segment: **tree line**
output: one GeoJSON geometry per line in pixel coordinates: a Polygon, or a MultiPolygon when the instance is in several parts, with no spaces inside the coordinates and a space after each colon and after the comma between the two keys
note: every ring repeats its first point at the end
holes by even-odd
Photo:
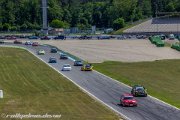
{"type": "MultiPolygon", "coordinates": [[[[82,29],[87,28],[93,25],[97,26],[99,28],[106,28],[113,27],[114,29],[118,29],[124,27],[126,22],[132,22],[149,17],[154,16],[157,9],[157,7],[159,11],[180,11],[180,2],[177,0],[48,0],[48,22],[50,26],[55,27],[62,27],[66,28],[71,27],[78,27],[82,29]]],[[[41,29],[42,23],[42,19],[41,0],[0,0],[0,30],[4,30],[4,31],[8,30],[12,31],[23,30],[37,30],[41,29]]]]}

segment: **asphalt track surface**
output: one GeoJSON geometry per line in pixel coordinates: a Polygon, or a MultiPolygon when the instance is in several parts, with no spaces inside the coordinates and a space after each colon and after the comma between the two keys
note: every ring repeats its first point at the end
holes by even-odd
{"type": "Polygon", "coordinates": [[[50,53],[50,47],[46,46],[40,46],[36,47],[21,45],[5,44],[8,45],[19,46],[24,47],[31,51],[32,53],[37,54],[38,50],[42,49],[46,51],[46,55],[38,55],[38,58],[39,57],[49,64],[48,62],[50,57],[54,57],[57,58],[57,63],[50,63],[50,65],[72,80],[77,84],[90,93],[105,103],[110,106],[115,110],[124,115],[128,118],[132,120],[180,120],[180,110],[176,109],[175,108],[161,102],[150,97],[135,97],[138,102],[138,106],[136,107],[123,107],[119,105],[119,101],[120,97],[123,93],[130,93],[131,89],[125,85],[117,82],[111,79],[110,78],[100,74],[95,71],[86,72],[84,71],[80,71],[80,67],[77,67],[73,66],[73,61],[69,59],[67,60],[60,60],[60,55],[57,53],[50,53]],[[61,71],[62,65],[64,64],[70,64],[72,67],[72,71],[61,71]]]}

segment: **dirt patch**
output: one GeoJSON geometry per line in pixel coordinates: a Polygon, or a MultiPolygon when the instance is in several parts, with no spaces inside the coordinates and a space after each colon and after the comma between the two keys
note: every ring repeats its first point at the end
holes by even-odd
{"type": "Polygon", "coordinates": [[[49,44],[57,47],[60,49],[70,53],[86,61],[94,63],[97,63],[105,61],[113,61],[132,62],[147,61],[151,61],[165,59],[180,59],[180,52],[174,50],[169,47],[163,47],[159,48],[149,42],[149,40],[66,40],[64,41],[60,40],[58,41],[52,40],[48,41],[38,41],[41,43],[45,44],[49,44]]]}

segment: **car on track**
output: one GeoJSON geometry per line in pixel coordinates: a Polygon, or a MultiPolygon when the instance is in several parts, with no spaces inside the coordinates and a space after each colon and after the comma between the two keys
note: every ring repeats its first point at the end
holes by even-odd
{"type": "Polygon", "coordinates": [[[83,66],[83,62],[79,60],[75,60],[77,61],[74,61],[74,66],[83,66]]]}
{"type": "Polygon", "coordinates": [[[65,54],[60,54],[60,59],[68,59],[68,56],[65,54]]]}
{"type": "Polygon", "coordinates": [[[32,42],[31,41],[27,41],[26,40],[25,45],[32,45],[32,42]]]}
{"type": "Polygon", "coordinates": [[[62,71],[71,71],[72,69],[70,64],[64,64],[62,68],[62,71]]]}
{"type": "Polygon", "coordinates": [[[55,37],[52,39],[59,40],[65,40],[66,38],[66,36],[62,35],[60,35],[55,37]]]}
{"type": "Polygon", "coordinates": [[[135,85],[132,87],[131,94],[136,97],[141,96],[147,97],[147,92],[145,88],[146,87],[144,87],[140,85],[135,85]]]}
{"type": "Polygon", "coordinates": [[[51,48],[51,51],[49,52],[53,53],[57,53],[58,49],[57,51],[57,48],[51,48]]]}
{"type": "Polygon", "coordinates": [[[128,93],[126,93],[122,95],[120,99],[120,105],[124,106],[122,107],[129,106],[137,106],[137,102],[133,95],[128,93]]]}
{"type": "Polygon", "coordinates": [[[57,63],[57,61],[55,57],[50,57],[49,59],[49,63],[57,63]]]}
{"type": "Polygon", "coordinates": [[[92,71],[93,70],[93,66],[90,64],[85,64],[81,67],[81,71],[92,71]]]}
{"type": "Polygon", "coordinates": [[[39,39],[39,37],[37,36],[29,36],[28,39],[39,39]]]}
{"type": "Polygon", "coordinates": [[[0,44],[4,44],[5,43],[4,40],[0,40],[0,44]]]}
{"type": "Polygon", "coordinates": [[[15,39],[14,44],[22,44],[22,41],[18,40],[16,40],[15,39]]]}
{"type": "Polygon", "coordinates": [[[47,36],[43,36],[42,38],[41,36],[41,40],[50,40],[51,38],[47,36]]]}
{"type": "Polygon", "coordinates": [[[39,46],[39,43],[38,42],[34,42],[33,41],[32,46],[39,46]]]}
{"type": "Polygon", "coordinates": [[[38,53],[38,55],[45,55],[45,51],[43,50],[39,50],[38,53]]]}

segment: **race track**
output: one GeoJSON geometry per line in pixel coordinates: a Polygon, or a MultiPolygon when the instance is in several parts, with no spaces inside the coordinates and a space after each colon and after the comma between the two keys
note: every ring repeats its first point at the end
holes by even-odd
{"type": "MultiPolygon", "coordinates": [[[[60,60],[59,58],[59,54],[57,53],[50,53],[50,47],[46,46],[41,46],[35,47],[22,45],[18,45],[26,48],[30,51],[36,55],[37,54],[37,50],[43,49],[46,51],[46,55],[39,55],[37,56],[43,60],[43,61],[48,62],[49,58],[52,57],[56,57],[58,60],[58,62],[54,64],[49,64],[53,67],[69,78],[73,80],[74,82],[99,99],[116,110],[130,119],[135,120],[180,120],[180,110],[176,109],[150,97],[144,97],[136,98],[138,102],[138,106],[136,107],[123,107],[119,105],[119,100],[120,96],[124,93],[129,93],[131,89],[125,85],[117,82],[105,76],[100,74],[95,71],[90,72],[86,72],[80,71],[80,67],[74,67],[73,65],[73,61],[71,60],[60,60]],[[66,63],[67,64],[71,64],[72,68],[72,71],[61,72],[62,65],[66,63]]],[[[5,45],[15,45],[9,43],[5,45]]]]}

